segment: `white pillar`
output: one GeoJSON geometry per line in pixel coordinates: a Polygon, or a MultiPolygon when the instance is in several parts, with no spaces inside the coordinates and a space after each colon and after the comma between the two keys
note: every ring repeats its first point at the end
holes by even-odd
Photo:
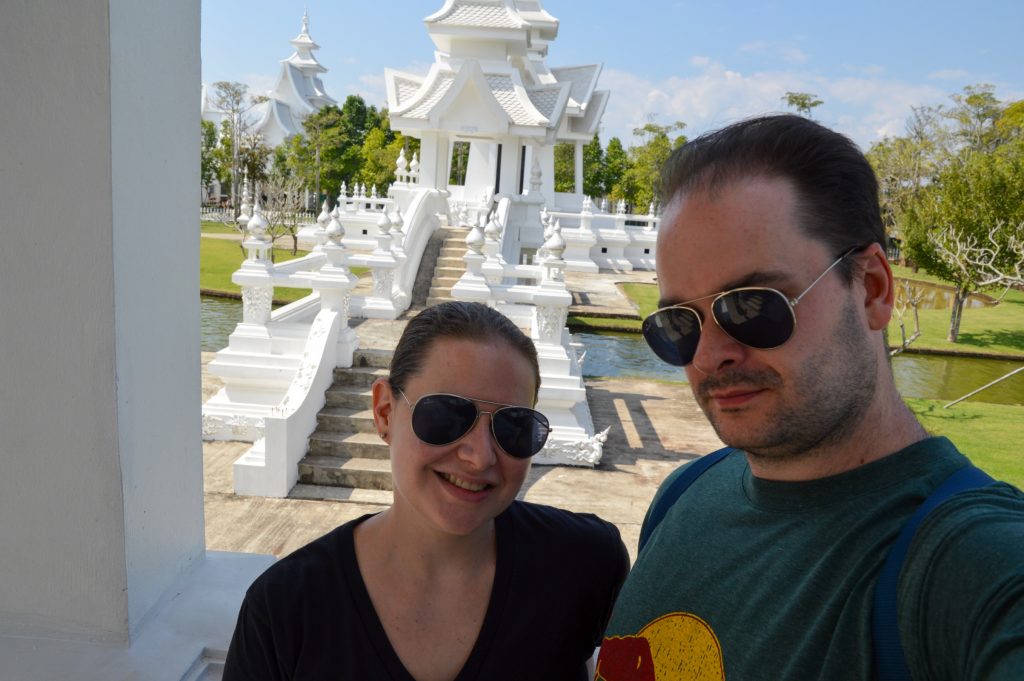
{"type": "MultiPolygon", "coordinates": [[[[164,649],[153,638],[171,610],[196,605],[197,581],[225,560],[205,554],[199,390],[198,232],[180,229],[195,219],[195,187],[198,182],[196,95],[199,91],[199,2],[150,0],[36,0],[30,3],[5,3],[0,24],[0,86],[13,96],[0,96],[0,203],[3,213],[5,245],[0,251],[0,283],[6,290],[25,289],[32,294],[0,296],[4,341],[0,361],[0,600],[0,678],[181,678],[203,649],[225,647],[245,584],[206,594],[191,631],[164,639],[164,649]],[[151,79],[161,72],[160,88],[151,79]]],[[[230,578],[252,579],[252,570],[230,578]]]]}

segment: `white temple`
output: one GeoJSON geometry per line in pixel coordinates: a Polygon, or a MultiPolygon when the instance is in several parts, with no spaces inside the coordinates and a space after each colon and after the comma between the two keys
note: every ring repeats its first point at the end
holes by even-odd
{"type": "MultiPolygon", "coordinates": [[[[319,63],[314,53],[320,46],[309,36],[309,21],[308,12],[303,15],[301,31],[298,36],[289,41],[295,50],[290,57],[281,61],[280,73],[274,88],[266,93],[268,101],[253,108],[252,115],[257,119],[253,129],[261,135],[265,144],[270,147],[275,147],[294,135],[302,132],[302,119],[328,105],[337,104],[336,100],[328,95],[320,76],[328,70],[319,63]]],[[[203,118],[219,125],[223,115],[216,109],[205,84],[202,89],[201,104],[203,118]]]]}
{"type": "Polygon", "coordinates": [[[549,44],[557,37],[558,21],[542,8],[540,0],[446,0],[444,7],[424,20],[429,34],[437,49],[435,61],[426,77],[388,69],[385,73],[392,129],[421,139],[420,184],[451,192],[453,200],[484,204],[493,196],[517,196],[529,188],[529,170],[536,159],[541,173],[543,194],[548,207],[579,210],[583,196],[582,148],[596,133],[610,93],[596,90],[601,64],[549,69],[545,62],[549,44]],[[569,196],[554,194],[554,145],[557,141],[575,144],[575,192],[569,196]],[[470,150],[465,187],[448,186],[452,147],[454,142],[468,142],[470,150]]]}

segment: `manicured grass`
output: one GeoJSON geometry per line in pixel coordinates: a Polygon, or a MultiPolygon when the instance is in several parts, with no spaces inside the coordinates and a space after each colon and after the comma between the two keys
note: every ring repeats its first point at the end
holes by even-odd
{"type": "MultiPolygon", "coordinates": [[[[1024,292],[1010,291],[1000,304],[990,307],[965,309],[962,316],[958,343],[952,343],[947,340],[949,325],[950,310],[919,310],[921,336],[911,344],[911,348],[932,349],[950,352],[996,353],[1024,358],[1024,292]]],[[[890,340],[896,342],[900,339],[898,321],[894,319],[889,326],[890,340]]],[[[914,332],[912,312],[908,311],[905,321],[908,334],[914,332]]]]}
{"type": "MultiPolygon", "coordinates": [[[[244,259],[243,252],[236,241],[220,239],[200,239],[200,288],[204,290],[237,294],[241,294],[240,288],[231,281],[231,276],[239,267],[244,259]]],[[[306,289],[284,288],[279,287],[274,290],[275,301],[291,302],[309,295],[310,291],[306,289]]],[[[299,251],[294,257],[288,249],[274,248],[275,262],[282,262],[307,255],[306,251],[299,251]]]]}
{"type": "Polygon", "coordinates": [[[907,399],[907,403],[930,433],[949,437],[973,462],[994,477],[1024,488],[1024,457],[1019,444],[1024,438],[1024,406],[995,404],[966,401],[947,409],[942,408],[945,402],[941,401],[920,399],[907,399]]]}
{"type": "Polygon", "coordinates": [[[235,234],[240,234],[240,232],[236,226],[230,225],[225,225],[224,223],[216,221],[201,221],[200,223],[201,233],[235,234]]]}
{"type": "Polygon", "coordinates": [[[573,331],[592,332],[596,332],[612,330],[616,331],[625,332],[639,333],[640,329],[640,322],[633,319],[599,317],[577,316],[570,316],[567,320],[567,324],[573,331]]]}
{"type": "Polygon", "coordinates": [[[620,284],[621,289],[630,299],[638,309],[638,313],[641,319],[646,317],[658,308],[659,292],[657,285],[653,284],[635,283],[628,282],[620,284]]]}

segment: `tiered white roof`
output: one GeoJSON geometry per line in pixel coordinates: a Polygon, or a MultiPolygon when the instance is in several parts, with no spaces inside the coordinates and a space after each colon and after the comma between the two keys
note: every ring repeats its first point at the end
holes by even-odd
{"type": "Polygon", "coordinates": [[[607,91],[594,90],[602,67],[598,64],[549,70],[544,61],[549,43],[557,37],[558,21],[543,9],[540,0],[446,0],[443,7],[423,21],[438,50],[428,75],[423,76],[387,69],[385,73],[392,127],[401,130],[442,130],[480,137],[508,135],[542,139],[549,144],[557,140],[589,140],[596,131],[607,102],[607,91]]]}
{"type": "Polygon", "coordinates": [[[260,120],[255,126],[269,146],[275,146],[291,136],[301,132],[301,120],[325,106],[338,103],[327,94],[319,75],[327,71],[313,54],[320,46],[309,36],[309,14],[304,12],[300,34],[289,42],[296,50],[291,56],[281,62],[281,71],[274,89],[268,93],[269,101],[259,109],[260,120]]]}

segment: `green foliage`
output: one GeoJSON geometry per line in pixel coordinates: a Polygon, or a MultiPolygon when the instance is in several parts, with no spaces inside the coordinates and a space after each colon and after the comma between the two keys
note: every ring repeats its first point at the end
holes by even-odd
{"type": "Polygon", "coordinates": [[[217,133],[215,124],[210,121],[205,120],[201,120],[201,143],[200,147],[201,169],[201,176],[200,181],[203,186],[209,185],[218,175],[218,163],[215,155],[215,151],[217,144],[217,133]]]}
{"type": "Polygon", "coordinates": [[[362,162],[362,167],[360,171],[360,180],[370,188],[376,187],[381,195],[385,194],[388,186],[395,181],[395,162],[407,140],[401,135],[391,133],[389,122],[385,118],[379,127],[372,128],[367,134],[361,150],[362,162]]]}
{"type": "Polygon", "coordinates": [[[611,137],[605,151],[604,164],[604,170],[602,181],[604,191],[613,201],[626,198],[622,185],[627,171],[630,166],[630,159],[622,144],[621,140],[617,137],[611,137]]]}
{"type": "Polygon", "coordinates": [[[571,193],[575,191],[575,144],[564,142],[555,144],[553,151],[554,155],[554,187],[556,192],[571,193]]]}
{"type": "Polygon", "coordinates": [[[465,181],[471,143],[463,141],[457,141],[453,143],[452,156],[449,173],[449,184],[457,186],[463,186],[465,181]]]}
{"type": "Polygon", "coordinates": [[[633,134],[641,139],[640,144],[630,148],[629,153],[630,165],[619,184],[622,197],[634,207],[634,212],[646,212],[649,205],[660,198],[661,188],[661,170],[674,148],[686,142],[685,136],[677,136],[674,141],[670,141],[669,133],[684,129],[685,123],[679,122],[664,126],[649,122],[643,126],[634,130],[633,134]]]}
{"type": "Polygon", "coordinates": [[[587,196],[594,198],[606,195],[605,180],[606,171],[605,166],[605,156],[598,136],[596,133],[583,149],[583,162],[584,182],[583,193],[587,196]]]}
{"type": "Polygon", "coordinates": [[[817,98],[817,95],[811,93],[787,91],[782,98],[788,107],[795,109],[801,115],[810,118],[813,109],[823,104],[823,100],[817,98]]]}
{"type": "MultiPolygon", "coordinates": [[[[904,254],[928,271],[955,284],[958,302],[993,276],[993,271],[979,264],[979,248],[992,248],[996,254],[992,265],[1001,272],[1013,271],[1015,262],[1010,242],[1024,237],[1024,137],[1021,133],[1024,109],[1018,102],[1005,106],[996,99],[992,85],[969,86],[950,97],[950,105],[914,109],[905,136],[881,141],[867,153],[879,176],[883,211],[889,229],[903,239],[904,254]]],[[[957,303],[950,313],[948,338],[955,343],[962,319],[962,305],[957,303]]]]}

